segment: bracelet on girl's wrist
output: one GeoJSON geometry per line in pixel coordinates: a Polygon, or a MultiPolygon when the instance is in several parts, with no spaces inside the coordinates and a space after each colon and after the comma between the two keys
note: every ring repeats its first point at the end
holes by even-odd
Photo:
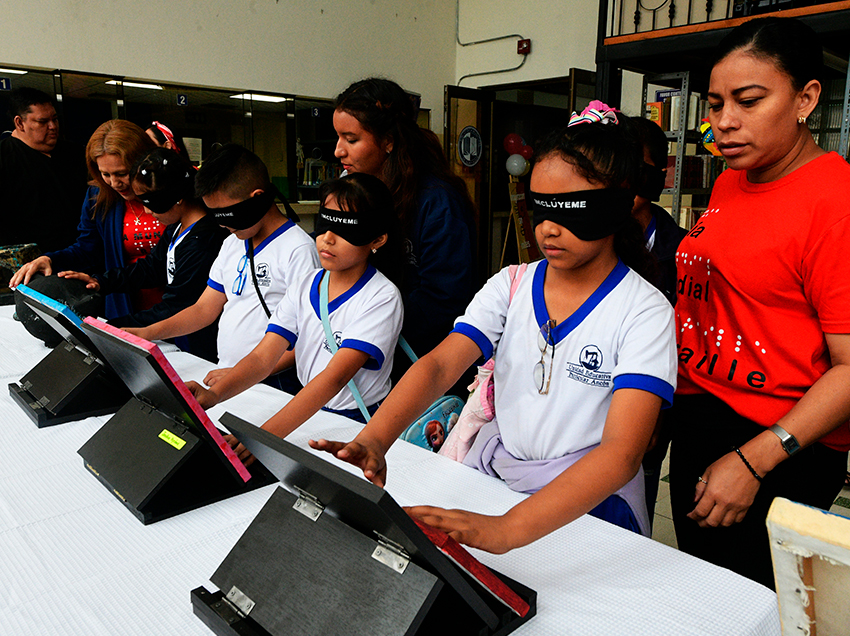
{"type": "Polygon", "coordinates": [[[748,469],[753,476],[761,483],[763,478],[759,475],[745,457],[739,447],[735,447],[734,450],[748,469]]]}

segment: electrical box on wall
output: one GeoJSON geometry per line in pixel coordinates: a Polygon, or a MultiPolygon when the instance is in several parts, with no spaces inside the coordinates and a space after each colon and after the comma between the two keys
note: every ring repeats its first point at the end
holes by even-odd
{"type": "Polygon", "coordinates": [[[522,55],[526,55],[530,54],[531,50],[531,39],[521,39],[517,41],[517,53],[522,55]]]}

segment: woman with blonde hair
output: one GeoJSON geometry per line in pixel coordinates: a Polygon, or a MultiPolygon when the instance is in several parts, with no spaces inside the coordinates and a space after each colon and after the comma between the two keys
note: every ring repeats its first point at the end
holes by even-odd
{"type": "MultiPolygon", "coordinates": [[[[91,178],[83,204],[76,242],[67,248],[45,254],[22,267],[9,282],[12,287],[22,283],[26,284],[36,272],[46,275],[65,270],[81,271],[91,274],[98,274],[110,269],[127,265],[147,255],[160,238],[164,228],[144,207],[131,187],[130,175],[133,165],[155,146],[147,134],[138,126],[128,121],[115,119],[106,122],[95,130],[86,147],[86,162],[91,178]]],[[[113,318],[151,307],[161,300],[161,290],[143,290],[131,296],[121,293],[109,294],[105,300],[105,314],[107,318],[113,318]]]]}

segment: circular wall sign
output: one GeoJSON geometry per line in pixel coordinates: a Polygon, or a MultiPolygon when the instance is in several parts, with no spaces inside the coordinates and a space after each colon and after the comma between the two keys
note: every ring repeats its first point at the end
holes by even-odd
{"type": "Polygon", "coordinates": [[[457,147],[460,161],[467,167],[474,167],[479,161],[483,153],[483,145],[481,135],[474,126],[467,126],[461,132],[458,137],[457,147]]]}

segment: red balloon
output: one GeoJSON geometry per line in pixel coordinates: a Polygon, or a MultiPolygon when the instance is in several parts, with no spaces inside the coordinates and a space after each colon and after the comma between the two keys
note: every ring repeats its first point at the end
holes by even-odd
{"type": "Polygon", "coordinates": [[[520,149],[519,154],[521,155],[527,160],[531,160],[533,154],[533,150],[529,145],[525,145],[520,149]]]}
{"type": "Polygon", "coordinates": [[[519,153],[523,146],[523,142],[521,136],[515,133],[509,133],[504,139],[503,145],[506,151],[510,154],[519,154],[519,153]]]}

